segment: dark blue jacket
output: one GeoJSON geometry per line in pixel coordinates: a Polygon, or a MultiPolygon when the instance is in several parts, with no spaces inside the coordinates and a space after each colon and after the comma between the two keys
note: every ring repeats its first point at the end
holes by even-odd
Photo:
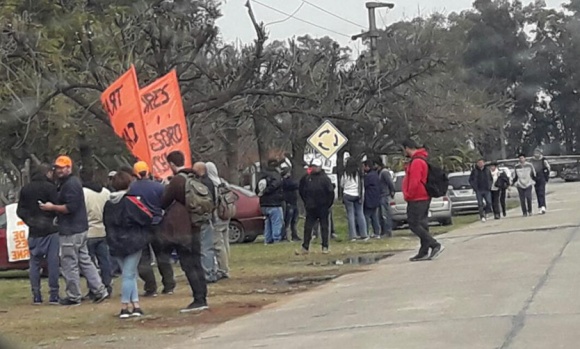
{"type": "Polygon", "coordinates": [[[299,183],[291,177],[287,177],[283,179],[282,185],[284,196],[284,201],[288,204],[294,206],[296,206],[298,201],[298,197],[299,183]]]}
{"type": "Polygon", "coordinates": [[[164,186],[160,183],[147,179],[141,179],[132,183],[129,190],[128,195],[139,197],[141,202],[146,206],[153,215],[153,224],[156,225],[162,222],[163,216],[163,212],[161,202],[164,190],[164,186]]]}
{"type": "Polygon", "coordinates": [[[24,221],[29,228],[29,233],[30,237],[44,237],[57,232],[57,228],[54,224],[55,212],[41,211],[38,201],[45,203],[50,202],[54,203],[58,202],[58,195],[56,185],[50,181],[44,174],[37,173],[32,176],[32,181],[21,189],[17,212],[18,216],[24,221]]]}
{"type": "Polygon", "coordinates": [[[364,198],[364,207],[370,209],[374,209],[379,207],[381,202],[381,187],[379,174],[376,171],[372,170],[366,174],[364,180],[365,197],[364,198]]]}
{"type": "Polygon", "coordinates": [[[80,180],[76,177],[72,175],[61,180],[58,190],[58,205],[63,205],[67,206],[68,214],[58,214],[58,226],[59,234],[64,235],[72,235],[87,232],[89,227],[82,184],[80,180]]]}

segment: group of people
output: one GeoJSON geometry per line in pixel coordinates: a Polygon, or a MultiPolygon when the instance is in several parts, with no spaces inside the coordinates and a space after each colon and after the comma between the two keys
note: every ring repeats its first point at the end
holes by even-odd
{"type": "Polygon", "coordinates": [[[484,159],[480,159],[471,173],[469,182],[476,194],[479,210],[480,217],[483,223],[487,220],[489,214],[493,213],[495,219],[499,219],[506,216],[506,192],[511,185],[515,186],[518,191],[522,212],[524,217],[528,217],[533,214],[532,203],[532,192],[535,188],[537,199],[539,214],[545,214],[547,210],[546,199],[546,185],[549,181],[551,168],[540,149],[535,149],[533,158],[528,162],[525,154],[519,154],[519,162],[514,168],[515,175],[511,179],[506,171],[499,168],[497,162],[493,162],[487,167],[484,159]]]}
{"type": "Polygon", "coordinates": [[[110,174],[109,183],[98,184],[90,170],[81,169],[79,178],[73,174],[73,161],[67,156],[59,156],[53,165],[44,164],[37,166],[31,182],[22,188],[17,213],[29,228],[30,270],[29,274],[34,305],[43,303],[40,280],[41,264],[45,259],[48,267],[50,295],[49,303],[71,306],[78,305],[86,298],[98,304],[111,296],[114,265],[119,264],[122,276],[120,319],[144,315],[139,302],[137,279],[138,274],[145,282],[145,296],[157,296],[157,285],[152,268],[153,254],[162,277],[163,294],[172,295],[176,286],[171,261],[171,254],[176,252],[193,294],[193,302],[180,312],[195,312],[207,309],[207,283],[229,277],[229,244],[228,231],[229,221],[216,212],[220,206],[221,194],[228,184],[220,178],[215,164],[198,162],[191,168],[186,168],[184,154],[177,151],[167,155],[167,161],[175,175],[165,185],[152,179],[146,162],[137,162],[133,168],[123,168],[110,174]],[[66,297],[61,298],[59,294],[60,268],[66,283],[66,297]],[[84,297],[81,293],[80,274],[86,278],[90,293],[84,297]],[[192,211],[192,206],[205,203],[209,214],[202,215],[192,211]]]}

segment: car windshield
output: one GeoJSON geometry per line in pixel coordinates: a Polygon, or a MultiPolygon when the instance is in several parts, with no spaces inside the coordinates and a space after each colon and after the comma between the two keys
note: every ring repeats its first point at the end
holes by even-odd
{"type": "Polygon", "coordinates": [[[469,175],[461,175],[459,176],[454,176],[449,178],[449,185],[453,187],[454,190],[464,189],[468,189],[472,187],[469,183],[469,175]]]}
{"type": "Polygon", "coordinates": [[[230,185],[232,189],[233,189],[239,192],[245,196],[249,197],[253,197],[257,195],[255,194],[249,190],[246,189],[238,186],[232,185],[230,185]]]}
{"type": "Polygon", "coordinates": [[[403,180],[405,176],[403,175],[399,175],[395,177],[394,188],[395,186],[395,192],[402,192],[402,190],[403,180]]]}

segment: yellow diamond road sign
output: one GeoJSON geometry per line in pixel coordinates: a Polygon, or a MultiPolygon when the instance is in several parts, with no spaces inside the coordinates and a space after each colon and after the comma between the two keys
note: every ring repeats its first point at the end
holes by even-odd
{"type": "Polygon", "coordinates": [[[333,123],[327,120],[309,137],[308,142],[312,147],[327,159],[329,159],[341,149],[346,144],[348,140],[338,129],[333,123]]]}

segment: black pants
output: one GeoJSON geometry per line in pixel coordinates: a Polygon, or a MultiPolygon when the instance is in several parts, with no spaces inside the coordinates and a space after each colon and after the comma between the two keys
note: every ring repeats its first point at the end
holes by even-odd
{"type": "Polygon", "coordinates": [[[436,239],[432,237],[429,231],[429,226],[428,215],[431,200],[423,201],[408,202],[407,211],[407,218],[410,230],[419,237],[421,245],[419,252],[419,254],[424,255],[428,254],[430,249],[439,246],[439,244],[436,239]]]}
{"type": "Polygon", "coordinates": [[[504,218],[507,215],[507,211],[506,200],[507,189],[499,189],[499,201],[503,215],[504,215],[504,218]]]}
{"type": "MultiPolygon", "coordinates": [[[[493,213],[495,218],[499,218],[501,216],[500,205],[501,194],[501,190],[496,190],[498,191],[491,191],[492,197],[492,205],[493,213]]],[[[504,211],[505,213],[505,209],[504,207],[504,211]]]]}
{"type": "Polygon", "coordinates": [[[205,303],[207,296],[207,284],[203,267],[201,261],[202,256],[201,251],[201,234],[199,228],[194,228],[194,232],[189,246],[181,245],[177,244],[173,246],[177,251],[181,267],[185,274],[192,291],[193,298],[195,302],[205,303]]]}
{"type": "Polygon", "coordinates": [[[531,214],[532,212],[532,188],[531,186],[529,187],[524,189],[520,188],[518,188],[518,190],[520,201],[522,211],[524,215],[531,214]]]}
{"type": "Polygon", "coordinates": [[[546,183],[545,179],[541,178],[542,174],[540,174],[535,185],[535,189],[537,197],[538,205],[539,208],[546,207],[546,183]]]}
{"type": "Polygon", "coordinates": [[[157,232],[158,226],[154,226],[152,234],[152,239],[151,244],[144,249],[139,263],[138,270],[140,278],[144,281],[144,291],[150,293],[157,292],[158,287],[152,265],[152,256],[151,251],[152,249],[155,256],[157,266],[162,278],[162,283],[166,291],[172,291],[176,286],[173,269],[171,262],[171,254],[173,250],[173,246],[165,245],[159,240],[157,232]]]}
{"type": "Polygon", "coordinates": [[[283,239],[287,239],[288,230],[291,230],[291,235],[293,239],[298,238],[297,227],[298,220],[299,216],[298,206],[294,204],[286,203],[285,207],[284,216],[284,230],[283,239]]]}
{"type": "Polygon", "coordinates": [[[308,251],[312,237],[313,229],[316,223],[320,222],[321,232],[322,248],[329,248],[329,209],[324,209],[317,208],[315,209],[306,209],[306,218],[304,228],[304,239],[302,247],[308,251]]]}

